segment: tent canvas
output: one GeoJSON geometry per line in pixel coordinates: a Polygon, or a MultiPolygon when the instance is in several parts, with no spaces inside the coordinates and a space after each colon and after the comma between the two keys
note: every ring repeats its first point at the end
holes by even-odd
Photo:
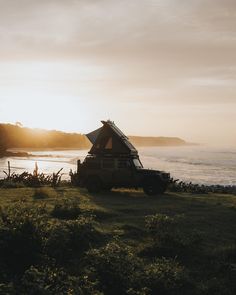
{"type": "Polygon", "coordinates": [[[133,155],[137,155],[138,153],[134,146],[130,143],[128,137],[124,135],[124,134],[112,121],[108,120],[109,121],[100,121],[103,123],[103,127],[99,128],[92,132],[86,135],[93,145],[90,151],[89,150],[89,154],[113,154],[111,155],[118,154],[133,155]]]}
{"type": "Polygon", "coordinates": [[[87,134],[86,135],[88,139],[89,139],[92,144],[94,144],[98,136],[99,135],[102,128],[103,127],[99,128],[87,134]]]}

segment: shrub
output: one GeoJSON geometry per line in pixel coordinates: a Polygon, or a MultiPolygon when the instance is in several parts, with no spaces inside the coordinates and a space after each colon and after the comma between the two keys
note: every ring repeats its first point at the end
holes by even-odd
{"type": "Polygon", "coordinates": [[[150,294],[163,294],[161,295],[170,294],[175,294],[173,295],[182,294],[190,294],[188,293],[192,286],[191,282],[185,269],[178,263],[175,260],[162,258],[163,259],[158,259],[154,262],[144,267],[143,277],[140,280],[140,285],[150,290],[150,294]]]}
{"type": "Polygon", "coordinates": [[[51,216],[55,218],[62,219],[76,219],[80,216],[81,212],[78,202],[79,201],[73,201],[65,199],[61,200],[61,201],[56,203],[52,211],[51,212],[51,216]]]}
{"type": "Polygon", "coordinates": [[[158,259],[150,264],[136,256],[133,252],[131,248],[123,244],[112,241],[105,246],[98,249],[93,249],[88,251],[86,259],[86,274],[91,282],[95,278],[98,282],[97,288],[105,294],[153,295],[158,294],[166,295],[179,294],[190,294],[190,290],[193,286],[185,269],[177,262],[173,259],[158,259]]]}
{"type": "Polygon", "coordinates": [[[14,287],[13,283],[0,283],[0,294],[3,295],[16,295],[17,293],[14,287]]]}
{"type": "Polygon", "coordinates": [[[105,246],[99,249],[92,249],[87,253],[86,262],[88,268],[87,273],[90,278],[96,278],[99,283],[99,289],[106,294],[123,294],[136,283],[136,272],[142,268],[142,261],[138,257],[133,254],[130,247],[116,242],[110,242],[105,246]]]}
{"type": "Polygon", "coordinates": [[[200,284],[199,289],[199,294],[202,295],[213,295],[211,294],[218,295],[231,295],[235,294],[236,290],[235,279],[235,275],[233,281],[234,286],[231,285],[231,281],[230,283],[225,277],[218,276],[218,277],[213,276],[215,277],[208,279],[200,284]]]}
{"type": "Polygon", "coordinates": [[[46,251],[47,255],[55,259],[57,263],[62,264],[70,264],[73,260],[75,264],[77,259],[79,259],[84,252],[89,249],[89,247],[97,243],[101,240],[101,235],[94,227],[90,218],[81,218],[80,219],[67,221],[62,221],[54,223],[48,231],[46,242],[46,251]]]}
{"type": "Polygon", "coordinates": [[[25,273],[21,280],[20,293],[23,294],[33,295],[38,294],[46,295],[63,294],[81,294],[82,292],[80,290],[78,277],[70,276],[62,269],[46,267],[42,268],[38,268],[31,266],[25,273]]]}
{"type": "Polygon", "coordinates": [[[21,203],[17,203],[17,204],[0,211],[0,265],[6,274],[13,276],[22,273],[31,265],[38,262],[41,256],[43,245],[42,224],[44,208],[30,208],[21,203]]]}
{"type": "Polygon", "coordinates": [[[146,217],[145,222],[146,222],[145,226],[153,241],[155,247],[159,249],[163,255],[172,256],[186,252],[188,250],[194,251],[193,250],[198,248],[201,242],[201,234],[194,229],[187,227],[185,223],[186,221],[183,215],[178,215],[171,217],[166,215],[160,214],[152,215],[146,217]]]}
{"type": "Polygon", "coordinates": [[[4,180],[2,183],[2,188],[9,188],[7,189],[12,188],[12,189],[16,188],[22,188],[26,186],[22,183],[20,182],[15,182],[11,180],[4,180]]]}
{"type": "Polygon", "coordinates": [[[46,205],[35,206],[31,204],[31,205],[26,204],[25,201],[19,201],[9,206],[2,208],[0,208],[0,225],[5,226],[3,225],[7,226],[18,227],[16,226],[23,223],[26,221],[30,220],[35,224],[38,226],[43,223],[44,223],[47,212],[45,206],[46,205]]]}
{"type": "Polygon", "coordinates": [[[146,216],[145,223],[146,228],[151,234],[156,235],[160,235],[158,236],[165,234],[167,230],[168,231],[172,230],[174,225],[177,223],[177,218],[181,217],[179,216],[175,217],[171,217],[166,215],[160,214],[155,214],[157,215],[152,215],[146,216]]]}
{"type": "Polygon", "coordinates": [[[33,195],[33,199],[37,200],[38,199],[45,199],[49,197],[49,194],[46,188],[38,188],[36,189],[35,190],[35,191],[33,195]]]}
{"type": "Polygon", "coordinates": [[[51,182],[51,186],[54,187],[54,188],[59,186],[61,182],[61,180],[62,174],[60,174],[63,169],[62,167],[57,173],[53,173],[52,175],[51,182]]]}

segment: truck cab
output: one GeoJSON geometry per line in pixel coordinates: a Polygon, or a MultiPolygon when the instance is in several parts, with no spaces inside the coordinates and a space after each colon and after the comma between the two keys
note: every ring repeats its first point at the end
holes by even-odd
{"type": "Polygon", "coordinates": [[[128,139],[117,127],[112,121],[102,121],[104,126],[87,135],[93,145],[83,163],[78,162],[76,182],[79,186],[87,188],[89,192],[98,192],[102,190],[109,190],[113,188],[119,188],[123,187],[130,188],[143,188],[144,192],[149,195],[153,195],[163,193],[166,189],[170,180],[170,174],[162,171],[147,169],[144,168],[139,158],[138,152],[128,139]]]}

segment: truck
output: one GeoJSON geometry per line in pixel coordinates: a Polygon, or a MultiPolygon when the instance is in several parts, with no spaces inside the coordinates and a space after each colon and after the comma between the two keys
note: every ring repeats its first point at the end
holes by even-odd
{"type": "Polygon", "coordinates": [[[108,120],[109,121],[102,121],[104,126],[86,135],[93,145],[88,154],[82,163],[78,159],[77,172],[73,178],[74,181],[78,186],[87,188],[90,193],[98,193],[101,191],[107,191],[113,188],[142,188],[145,193],[149,196],[163,194],[171,181],[170,173],[162,171],[150,169],[145,169],[142,164],[139,157],[138,152],[130,142],[128,138],[112,121],[108,120]]]}

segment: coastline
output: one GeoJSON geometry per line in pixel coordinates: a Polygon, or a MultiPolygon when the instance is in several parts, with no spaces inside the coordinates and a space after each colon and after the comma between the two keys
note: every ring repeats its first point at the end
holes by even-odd
{"type": "MultiPolygon", "coordinates": [[[[47,148],[44,147],[40,148],[39,147],[35,148],[27,148],[21,147],[17,148],[12,148],[8,149],[5,153],[0,154],[0,158],[9,157],[33,157],[38,156],[47,157],[51,155],[36,155],[29,153],[32,152],[38,152],[43,151],[41,152],[48,151],[68,151],[72,150],[76,151],[76,150],[80,151],[86,149],[82,148],[74,147],[67,148],[63,147],[47,148]]],[[[165,144],[136,144],[137,149],[138,148],[151,147],[172,147],[197,146],[201,144],[196,143],[192,143],[186,142],[184,143],[178,144],[173,144],[169,143],[165,144]]],[[[90,147],[85,150],[87,150],[89,151],[90,147]]]]}
{"type": "Polygon", "coordinates": [[[46,151],[50,152],[57,151],[65,151],[76,150],[80,151],[85,149],[75,148],[12,148],[0,154],[0,160],[1,158],[10,157],[49,157],[53,156],[49,154],[33,154],[29,152],[42,152],[46,151]]]}
{"type": "Polygon", "coordinates": [[[50,154],[46,155],[37,155],[26,152],[12,152],[8,151],[3,154],[0,154],[0,159],[10,157],[25,157],[23,158],[28,157],[29,159],[29,157],[33,158],[31,157],[51,157],[51,155],[50,154]]]}
{"type": "Polygon", "coordinates": [[[5,152],[0,154],[0,158],[9,157],[27,157],[32,156],[32,155],[26,152],[15,152],[7,151],[5,152]]]}

